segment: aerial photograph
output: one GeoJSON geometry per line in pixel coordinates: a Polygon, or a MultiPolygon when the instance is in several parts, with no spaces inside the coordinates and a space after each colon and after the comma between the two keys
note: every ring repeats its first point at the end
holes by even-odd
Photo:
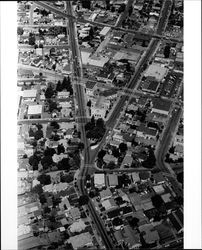
{"type": "Polygon", "coordinates": [[[68,1],[17,1],[17,85],[17,199],[17,241],[19,250],[70,250],[99,249],[103,250],[156,249],[184,249],[184,199],[183,195],[184,183],[184,153],[183,149],[184,141],[183,55],[184,51],[183,38],[184,0],[70,0],[68,1]]]}

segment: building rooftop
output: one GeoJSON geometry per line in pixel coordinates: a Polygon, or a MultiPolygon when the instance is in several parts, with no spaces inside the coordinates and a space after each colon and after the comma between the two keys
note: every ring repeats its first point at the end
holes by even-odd
{"type": "Polygon", "coordinates": [[[91,89],[91,90],[96,86],[96,82],[91,81],[87,81],[86,83],[86,87],[87,89],[91,89]]]}
{"type": "Polygon", "coordinates": [[[74,249],[79,249],[77,248],[83,247],[88,244],[92,244],[92,237],[90,233],[89,232],[85,232],[85,233],[80,234],[69,238],[67,241],[69,243],[71,243],[74,249]]]}
{"type": "Polygon", "coordinates": [[[94,182],[95,186],[105,186],[105,174],[103,173],[95,173],[94,176],[94,182]]]}
{"type": "Polygon", "coordinates": [[[158,99],[156,98],[152,100],[153,108],[154,109],[165,111],[169,111],[171,107],[172,103],[172,102],[168,100],[164,100],[159,98],[158,99]]]}
{"type": "Polygon", "coordinates": [[[151,64],[146,71],[144,75],[146,77],[151,76],[149,77],[153,77],[158,81],[162,81],[165,76],[167,73],[168,69],[160,66],[159,64],[151,64]]]}
{"type": "Polygon", "coordinates": [[[112,193],[108,187],[106,190],[102,190],[100,193],[100,195],[101,199],[105,199],[112,196],[112,193]]]}
{"type": "Polygon", "coordinates": [[[116,174],[109,174],[108,177],[109,182],[109,186],[117,186],[118,184],[118,178],[116,174]]]}
{"type": "Polygon", "coordinates": [[[101,30],[100,35],[105,36],[106,36],[108,32],[109,32],[111,28],[109,27],[105,27],[101,30]]]}
{"type": "Polygon", "coordinates": [[[36,98],[37,92],[37,90],[35,89],[32,89],[28,90],[24,90],[23,93],[23,98],[36,98]]]}
{"type": "Polygon", "coordinates": [[[42,105],[30,105],[28,109],[28,115],[37,115],[42,114],[42,105]]]}

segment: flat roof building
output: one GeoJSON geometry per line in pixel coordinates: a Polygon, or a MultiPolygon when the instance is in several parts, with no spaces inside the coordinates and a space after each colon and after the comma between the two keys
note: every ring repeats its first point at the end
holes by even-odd
{"type": "Polygon", "coordinates": [[[109,186],[112,187],[116,187],[118,184],[118,178],[116,174],[109,174],[108,176],[109,186]]]}
{"type": "Polygon", "coordinates": [[[172,102],[167,100],[159,99],[159,98],[157,99],[153,99],[152,102],[152,111],[150,112],[154,113],[158,113],[161,114],[168,115],[171,108],[172,102]]]}
{"type": "Polygon", "coordinates": [[[94,176],[94,183],[95,187],[100,188],[105,187],[105,174],[103,173],[95,173],[94,176]]]}
{"type": "Polygon", "coordinates": [[[111,27],[104,27],[100,32],[101,37],[102,36],[106,36],[109,32],[111,29],[111,27]]]}
{"type": "Polygon", "coordinates": [[[24,100],[26,98],[36,98],[37,94],[37,90],[35,89],[32,89],[28,90],[24,90],[23,92],[23,96],[24,100]]]}
{"type": "Polygon", "coordinates": [[[146,71],[144,75],[146,77],[151,76],[149,77],[154,77],[156,80],[157,81],[159,82],[163,80],[163,79],[166,75],[168,71],[168,69],[160,66],[159,64],[151,64],[146,71]]]}
{"type": "Polygon", "coordinates": [[[42,110],[42,105],[31,105],[28,107],[28,111],[27,114],[29,119],[32,117],[36,116],[40,116],[41,118],[42,110]]]}

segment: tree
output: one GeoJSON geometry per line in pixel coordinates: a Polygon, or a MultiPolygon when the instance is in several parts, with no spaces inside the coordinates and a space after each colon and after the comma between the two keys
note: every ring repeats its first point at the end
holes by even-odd
{"type": "Polygon", "coordinates": [[[45,94],[46,99],[48,99],[52,98],[55,93],[55,92],[52,87],[51,85],[46,89],[45,94]]]}
{"type": "Polygon", "coordinates": [[[95,125],[95,119],[94,114],[91,118],[91,122],[94,127],[95,125]]]}
{"type": "Polygon", "coordinates": [[[53,162],[52,157],[50,156],[46,156],[42,158],[41,163],[43,167],[44,170],[50,168],[52,166],[53,162]]]}
{"type": "Polygon", "coordinates": [[[90,99],[87,103],[87,105],[90,109],[92,102],[91,104],[91,100],[90,99]]]}
{"type": "Polygon", "coordinates": [[[112,169],[114,169],[116,165],[115,162],[111,161],[110,161],[107,166],[107,168],[112,169]]]}
{"type": "Polygon", "coordinates": [[[82,8],[90,9],[91,7],[91,0],[81,0],[82,8]]]}
{"type": "Polygon", "coordinates": [[[46,203],[47,201],[47,200],[44,194],[42,193],[39,197],[40,202],[42,205],[46,203]]]}
{"type": "Polygon", "coordinates": [[[120,156],[120,153],[118,148],[114,148],[112,151],[112,155],[117,158],[120,156]]]}
{"type": "Polygon", "coordinates": [[[50,101],[49,104],[49,110],[51,113],[55,110],[58,110],[58,107],[56,102],[54,101],[50,101]]]}
{"type": "Polygon", "coordinates": [[[40,46],[38,47],[43,49],[43,44],[41,42],[39,45],[40,46]]]}
{"type": "Polygon", "coordinates": [[[44,156],[51,156],[52,157],[56,152],[54,148],[49,148],[48,146],[44,151],[44,156]]]}
{"type": "Polygon", "coordinates": [[[33,193],[37,193],[35,194],[41,195],[43,193],[43,189],[41,184],[38,184],[32,188],[31,191],[33,193]]]}
{"type": "Polygon", "coordinates": [[[71,182],[74,180],[74,176],[71,174],[67,174],[69,175],[63,175],[60,180],[62,182],[70,183],[71,182]]]}
{"type": "Polygon", "coordinates": [[[131,6],[130,6],[128,11],[129,15],[130,17],[133,11],[133,7],[131,6]]]}
{"type": "Polygon", "coordinates": [[[81,152],[84,148],[84,143],[80,142],[79,142],[78,147],[80,151],[81,149],[81,152]]]}
{"type": "Polygon", "coordinates": [[[24,31],[22,27],[18,27],[17,30],[17,34],[19,35],[23,35],[24,31]]]}
{"type": "Polygon", "coordinates": [[[96,123],[96,127],[100,128],[104,128],[104,120],[102,118],[98,118],[100,119],[97,119],[96,123]]]}
{"type": "Polygon", "coordinates": [[[59,92],[63,90],[62,88],[62,84],[60,80],[59,80],[56,87],[56,91],[59,92]]]}
{"type": "Polygon", "coordinates": [[[43,128],[43,127],[39,122],[36,126],[38,130],[44,129],[43,128]]]}
{"type": "Polygon", "coordinates": [[[59,162],[58,163],[58,169],[60,170],[64,170],[69,171],[70,169],[69,158],[64,158],[59,162]]]}
{"type": "Polygon", "coordinates": [[[33,170],[38,170],[39,159],[35,154],[31,156],[30,156],[29,160],[29,164],[33,167],[33,170]]]}
{"type": "Polygon", "coordinates": [[[170,52],[170,46],[168,45],[166,45],[164,49],[164,54],[165,58],[169,58],[170,52]]]}
{"type": "Polygon", "coordinates": [[[86,131],[93,130],[95,126],[92,122],[88,122],[85,126],[85,129],[86,131]]]}
{"type": "Polygon", "coordinates": [[[59,144],[57,148],[58,155],[65,152],[65,148],[64,148],[63,144],[59,144]]]}
{"type": "Polygon", "coordinates": [[[155,208],[160,209],[160,208],[163,204],[163,200],[160,195],[154,195],[151,199],[152,203],[155,208]]]}
{"type": "Polygon", "coordinates": [[[181,182],[179,183],[183,184],[183,172],[181,172],[177,174],[177,178],[178,182],[181,182]]]}
{"type": "Polygon", "coordinates": [[[115,7],[113,6],[112,5],[110,11],[113,12],[115,12],[115,7]]]}
{"type": "Polygon", "coordinates": [[[175,150],[175,147],[172,146],[169,150],[169,153],[174,154],[175,150]]]}
{"type": "Polygon", "coordinates": [[[33,45],[31,46],[35,45],[35,40],[36,42],[35,35],[31,33],[29,35],[29,43],[28,41],[29,45],[33,45]]]}
{"type": "Polygon", "coordinates": [[[122,142],[122,143],[119,144],[119,149],[121,153],[125,153],[128,149],[127,144],[126,144],[122,142]]]}
{"type": "Polygon", "coordinates": [[[37,140],[37,141],[42,138],[43,138],[43,131],[41,130],[37,130],[34,135],[35,140],[37,140]]]}
{"type": "Polygon", "coordinates": [[[118,10],[118,13],[124,12],[125,11],[125,7],[126,5],[125,4],[121,4],[121,5],[118,10]]]}
{"type": "Polygon", "coordinates": [[[51,211],[51,209],[47,206],[45,207],[44,208],[44,212],[45,214],[49,214],[51,211]]]}
{"type": "Polygon", "coordinates": [[[60,126],[56,121],[52,121],[50,124],[50,126],[54,128],[56,130],[57,130],[61,127],[60,126]]]}
{"type": "Polygon", "coordinates": [[[156,162],[156,158],[154,154],[154,152],[151,148],[149,151],[149,154],[146,160],[142,162],[142,166],[146,168],[153,168],[155,166],[156,162]]]}
{"type": "Polygon", "coordinates": [[[129,225],[133,228],[137,227],[138,225],[139,219],[135,217],[134,217],[130,220],[129,221],[129,225]]]}
{"type": "Polygon", "coordinates": [[[89,198],[87,195],[82,195],[84,196],[80,196],[78,200],[79,204],[79,206],[82,206],[88,204],[89,198]]]}
{"type": "Polygon", "coordinates": [[[48,185],[52,182],[51,181],[50,175],[42,174],[39,176],[38,176],[37,180],[40,181],[40,184],[44,185],[48,185]]]}

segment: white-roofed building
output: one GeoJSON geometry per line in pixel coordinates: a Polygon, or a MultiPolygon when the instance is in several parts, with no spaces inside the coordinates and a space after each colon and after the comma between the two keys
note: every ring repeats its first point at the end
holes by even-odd
{"type": "Polygon", "coordinates": [[[106,190],[102,190],[100,193],[101,200],[103,200],[108,199],[112,197],[112,193],[108,187],[106,190]]]}
{"type": "Polygon", "coordinates": [[[35,89],[31,89],[29,90],[24,90],[22,95],[24,100],[31,100],[36,98],[37,94],[37,90],[35,89]]]}
{"type": "Polygon", "coordinates": [[[137,172],[133,172],[131,176],[132,176],[132,179],[134,183],[136,183],[140,181],[139,173],[137,172]]]}
{"type": "Polygon", "coordinates": [[[109,32],[111,29],[111,27],[106,27],[108,26],[104,27],[100,32],[101,37],[102,36],[106,36],[109,32]]]}
{"type": "Polygon", "coordinates": [[[83,220],[81,219],[79,219],[79,220],[73,223],[69,228],[70,232],[72,233],[79,232],[83,231],[86,227],[86,226],[83,220]]]}
{"type": "Polygon", "coordinates": [[[164,193],[165,190],[163,186],[161,185],[155,185],[157,186],[153,186],[153,188],[156,194],[160,194],[164,193]]]}
{"type": "Polygon", "coordinates": [[[105,184],[105,174],[103,173],[95,173],[94,176],[94,183],[95,187],[100,188],[107,186],[105,184]]]}
{"type": "Polygon", "coordinates": [[[92,237],[92,235],[88,232],[87,232],[77,235],[74,236],[69,238],[67,241],[67,242],[72,244],[73,248],[76,249],[86,246],[93,246],[92,237]]]}
{"type": "Polygon", "coordinates": [[[41,118],[42,110],[43,106],[42,108],[42,105],[29,105],[27,114],[29,119],[37,118],[41,118]]]}
{"type": "Polygon", "coordinates": [[[104,210],[108,210],[116,208],[117,206],[116,201],[115,203],[114,199],[110,198],[112,199],[105,200],[101,202],[103,207],[106,209],[104,210]]]}
{"type": "Polygon", "coordinates": [[[159,82],[163,80],[163,79],[166,75],[168,71],[168,69],[164,67],[160,66],[160,64],[151,64],[146,71],[144,75],[146,77],[154,77],[158,82],[159,80],[159,82]]]}

